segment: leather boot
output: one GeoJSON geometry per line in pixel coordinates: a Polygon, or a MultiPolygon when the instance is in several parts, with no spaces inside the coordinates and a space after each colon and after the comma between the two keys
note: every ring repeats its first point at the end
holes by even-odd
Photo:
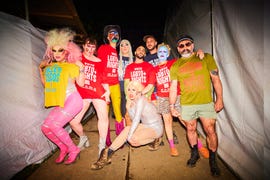
{"type": "Polygon", "coordinates": [[[200,159],[200,156],[198,150],[197,144],[195,145],[191,148],[191,156],[189,160],[187,162],[187,166],[190,167],[194,167],[196,166],[196,162],[200,159]]]}
{"type": "Polygon", "coordinates": [[[111,161],[108,161],[108,148],[106,148],[102,150],[100,154],[99,158],[96,162],[91,165],[91,169],[93,170],[97,170],[102,169],[105,165],[110,164],[111,161]]]}
{"type": "Polygon", "coordinates": [[[155,151],[159,149],[160,144],[162,140],[162,138],[156,138],[151,144],[150,142],[148,149],[151,151],[155,151]]]}
{"type": "Polygon", "coordinates": [[[212,150],[209,150],[210,154],[209,159],[209,163],[212,176],[216,177],[219,176],[220,176],[220,170],[218,166],[217,167],[216,156],[216,152],[212,152],[212,150]]]}

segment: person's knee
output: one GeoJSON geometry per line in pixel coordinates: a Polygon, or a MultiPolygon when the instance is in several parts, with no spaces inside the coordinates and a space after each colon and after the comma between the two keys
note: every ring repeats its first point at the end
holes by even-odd
{"type": "Polygon", "coordinates": [[[186,127],[188,132],[194,132],[195,133],[197,128],[196,123],[197,122],[189,122],[191,123],[186,123],[186,127]]]}
{"type": "Polygon", "coordinates": [[[80,121],[77,121],[73,120],[69,122],[69,123],[71,127],[72,128],[73,128],[79,125],[80,123],[80,121]]]}
{"type": "Polygon", "coordinates": [[[129,144],[136,147],[136,146],[140,146],[139,142],[138,141],[135,137],[133,137],[128,141],[129,143],[129,144]]]}
{"type": "Polygon", "coordinates": [[[214,125],[210,125],[206,127],[205,130],[208,135],[208,136],[215,135],[216,134],[215,127],[214,125]]]}

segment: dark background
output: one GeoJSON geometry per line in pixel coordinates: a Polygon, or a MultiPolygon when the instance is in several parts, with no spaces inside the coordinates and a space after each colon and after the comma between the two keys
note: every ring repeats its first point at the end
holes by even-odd
{"type": "Polygon", "coordinates": [[[113,24],[118,24],[121,28],[122,39],[128,39],[131,43],[134,51],[137,46],[144,45],[143,36],[150,34],[154,35],[160,44],[163,40],[165,23],[167,16],[167,12],[171,10],[175,5],[177,0],[168,0],[159,2],[157,1],[142,0],[121,2],[119,1],[105,1],[99,0],[95,1],[91,0],[8,0],[0,6],[0,11],[26,19],[28,18],[26,12],[29,11],[29,22],[33,25],[44,30],[49,30],[53,28],[59,28],[68,25],[72,25],[73,28],[82,30],[83,25],[85,30],[82,34],[86,33],[97,38],[99,45],[103,43],[103,29],[106,25],[113,24]]]}
{"type": "Polygon", "coordinates": [[[123,3],[119,3],[119,1],[110,1],[106,2],[100,0],[95,2],[87,0],[80,0],[74,1],[74,5],[75,5],[81,20],[83,23],[88,33],[94,35],[102,42],[103,29],[105,25],[112,24],[117,24],[121,27],[122,35],[122,39],[128,39],[131,43],[134,51],[136,47],[140,45],[144,45],[143,36],[149,34],[153,34],[157,38],[159,42],[163,42],[163,35],[166,18],[167,11],[173,0],[159,2],[157,1],[137,0],[139,1],[127,1],[123,3]]]}

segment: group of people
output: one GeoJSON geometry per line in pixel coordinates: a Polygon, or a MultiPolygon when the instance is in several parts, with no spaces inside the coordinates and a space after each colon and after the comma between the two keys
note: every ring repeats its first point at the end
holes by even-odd
{"type": "Polygon", "coordinates": [[[223,109],[222,86],[218,73],[218,69],[214,59],[210,54],[199,51],[195,52],[194,39],[188,35],[182,35],[177,42],[177,49],[181,58],[173,59],[170,53],[170,46],[164,43],[158,44],[154,36],[148,35],[143,38],[146,45],[137,47],[133,55],[131,43],[126,39],[121,40],[121,28],[117,25],[107,25],[104,29],[104,44],[98,47],[96,39],[87,36],[81,48],[73,42],[75,33],[68,28],[54,29],[48,32],[45,38],[47,49],[39,67],[41,79],[45,89],[45,107],[52,109],[42,125],[41,129],[48,139],[57,145],[60,151],[55,163],[73,164],[79,156],[81,150],[90,146],[89,138],[85,135],[81,121],[92,102],[97,113],[99,137],[99,159],[91,165],[91,169],[96,170],[100,169],[111,162],[112,154],[126,143],[136,147],[149,144],[149,150],[158,150],[164,131],[169,144],[171,157],[179,155],[174,142],[172,125],[173,117],[177,118],[186,127],[188,140],[191,148],[191,156],[186,165],[193,168],[200,157],[199,151],[209,159],[212,176],[219,176],[220,172],[216,160],[216,154],[218,143],[215,128],[216,114],[223,109]],[[208,148],[203,147],[197,133],[197,122],[199,118],[205,131],[208,148]],[[111,104],[115,118],[115,129],[116,137],[112,142],[110,135],[109,111],[111,104]],[[81,140],[76,147],[64,126],[68,123],[81,140]],[[215,99],[213,99],[211,85],[213,85],[215,93],[215,99]],[[119,54],[116,50],[119,45],[119,54]]]}

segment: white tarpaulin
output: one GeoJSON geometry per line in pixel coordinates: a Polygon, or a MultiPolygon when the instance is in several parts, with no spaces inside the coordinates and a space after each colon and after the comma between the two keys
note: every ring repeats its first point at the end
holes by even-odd
{"type": "MultiPolygon", "coordinates": [[[[219,67],[221,80],[223,85],[224,110],[219,113],[216,127],[219,141],[218,154],[242,179],[261,179],[269,177],[269,130],[269,96],[270,84],[267,72],[269,72],[270,66],[269,60],[264,53],[269,54],[269,49],[263,47],[269,47],[269,38],[266,34],[269,30],[269,22],[265,22],[269,16],[269,10],[262,0],[257,1],[253,0],[184,0],[172,5],[166,22],[164,35],[167,42],[175,47],[178,36],[183,33],[190,34],[195,40],[196,49],[200,48],[204,51],[212,54],[216,60],[219,67]]],[[[174,55],[177,55],[176,49],[174,47],[174,55]]]]}
{"type": "Polygon", "coordinates": [[[28,165],[42,161],[56,146],[51,144],[43,134],[40,129],[42,123],[48,111],[44,108],[43,89],[39,76],[38,66],[45,50],[45,45],[43,40],[44,32],[33,27],[28,21],[0,12],[0,64],[1,83],[0,96],[0,116],[1,114],[0,125],[1,129],[0,134],[0,179],[8,179],[28,165]]]}

